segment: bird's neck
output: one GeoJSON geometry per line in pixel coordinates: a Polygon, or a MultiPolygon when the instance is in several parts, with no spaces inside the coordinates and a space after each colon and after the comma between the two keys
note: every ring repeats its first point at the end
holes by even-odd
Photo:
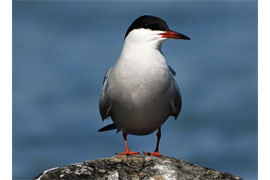
{"type": "Polygon", "coordinates": [[[131,56],[140,58],[141,57],[161,56],[163,56],[161,52],[161,46],[163,42],[156,40],[144,41],[140,41],[132,39],[126,39],[124,43],[122,51],[121,56],[129,57],[131,56]]]}

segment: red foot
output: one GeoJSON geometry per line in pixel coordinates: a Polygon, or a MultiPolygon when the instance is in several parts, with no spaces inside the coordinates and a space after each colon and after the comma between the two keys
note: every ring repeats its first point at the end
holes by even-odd
{"type": "Polygon", "coordinates": [[[151,156],[149,155],[153,156],[162,157],[162,156],[163,155],[158,152],[150,152],[152,153],[148,152],[143,152],[145,156],[146,155],[151,156]]]}
{"type": "Polygon", "coordinates": [[[135,152],[127,151],[129,152],[117,153],[115,154],[118,155],[126,155],[126,156],[139,154],[139,152],[135,152]]]}

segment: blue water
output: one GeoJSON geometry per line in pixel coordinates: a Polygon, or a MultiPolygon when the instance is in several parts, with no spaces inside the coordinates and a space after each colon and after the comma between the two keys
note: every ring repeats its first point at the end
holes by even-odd
{"type": "MultiPolygon", "coordinates": [[[[133,20],[139,16],[149,14],[160,17],[167,21],[171,29],[189,36],[192,41],[170,40],[165,42],[162,49],[169,63],[177,73],[176,79],[181,89],[183,100],[183,109],[177,121],[170,118],[162,128],[162,135],[160,150],[163,155],[174,157],[219,170],[228,172],[246,179],[257,179],[257,45],[257,1],[160,1],[156,2],[88,1],[77,2],[73,1],[13,1],[13,179],[31,179],[46,169],[86,160],[113,156],[117,152],[124,151],[124,143],[120,132],[117,136],[113,131],[99,134],[96,130],[111,122],[107,120],[102,123],[98,108],[98,103],[103,77],[107,69],[112,66],[119,56],[122,47],[125,31],[133,20]]],[[[153,134],[148,136],[128,136],[130,148],[135,151],[153,151],[157,137],[153,134]]]]}

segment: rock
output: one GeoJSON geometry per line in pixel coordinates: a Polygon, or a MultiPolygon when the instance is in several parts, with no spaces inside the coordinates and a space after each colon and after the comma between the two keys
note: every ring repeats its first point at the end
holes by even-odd
{"type": "Polygon", "coordinates": [[[230,180],[238,180],[242,179],[231,174],[204,167],[194,164],[173,158],[167,157],[158,157],[141,155],[123,156],[117,156],[119,155],[108,158],[93,160],[88,160],[83,162],[61,167],[59,167],[47,170],[34,179],[38,180],[55,179],[75,180],[79,179],[112,180],[120,179],[127,180],[150,180],[195,180],[211,180],[215,179],[230,180]]]}

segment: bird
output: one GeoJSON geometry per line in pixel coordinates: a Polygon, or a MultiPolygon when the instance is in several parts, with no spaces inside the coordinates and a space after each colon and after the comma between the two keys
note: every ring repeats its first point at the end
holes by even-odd
{"type": "Polygon", "coordinates": [[[176,74],[174,70],[169,66],[161,50],[162,44],[168,39],[175,39],[190,40],[189,36],[170,30],[166,22],[162,19],[158,17],[149,15],[143,15],[134,20],[127,30],[125,35],[123,47],[119,58],[113,66],[106,73],[103,81],[103,85],[99,102],[99,110],[103,121],[110,117],[114,122],[98,130],[100,132],[116,129],[119,133],[121,130],[125,144],[125,151],[116,155],[134,155],[140,152],[132,152],[129,148],[127,139],[127,135],[147,135],[152,133],[157,130],[157,141],[155,150],[152,152],[144,152],[144,154],[161,157],[162,155],[159,151],[159,144],[161,136],[161,125],[172,115],[176,120],[182,108],[182,100],[179,88],[174,78],[176,74]]]}

